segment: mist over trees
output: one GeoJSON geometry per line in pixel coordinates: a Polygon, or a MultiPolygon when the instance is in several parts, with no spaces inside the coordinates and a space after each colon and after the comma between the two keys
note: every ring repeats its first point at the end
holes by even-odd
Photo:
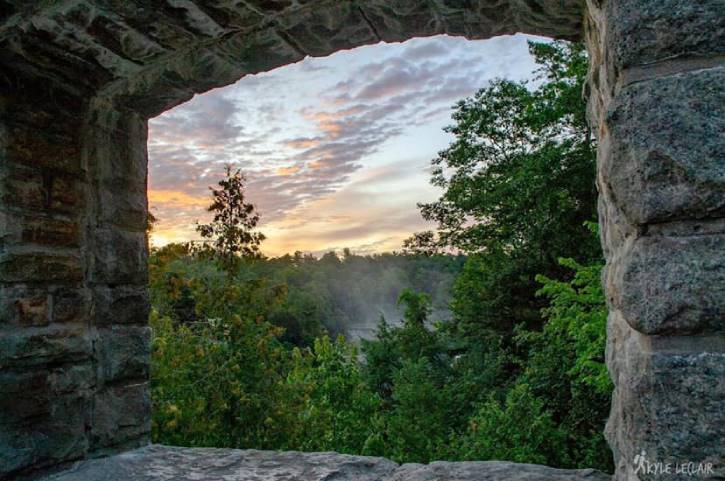
{"type": "Polygon", "coordinates": [[[297,253],[276,258],[238,257],[233,271],[217,270],[215,257],[209,254],[199,255],[196,246],[173,244],[156,250],[151,257],[151,292],[154,305],[160,313],[172,315],[183,322],[191,322],[205,315],[195,295],[194,287],[205,288],[217,282],[255,283],[271,293],[276,290],[284,299],[267,315],[272,323],[285,329],[283,338],[294,345],[311,345],[314,339],[323,329],[333,336],[340,334],[353,341],[372,338],[381,316],[394,325],[401,323],[403,316],[398,307],[398,297],[406,288],[430,296],[433,319],[448,320],[451,316],[449,306],[453,284],[465,261],[465,256],[432,256],[389,253],[363,256],[354,254],[347,250],[341,253],[330,252],[318,258],[310,254],[297,253]]]}

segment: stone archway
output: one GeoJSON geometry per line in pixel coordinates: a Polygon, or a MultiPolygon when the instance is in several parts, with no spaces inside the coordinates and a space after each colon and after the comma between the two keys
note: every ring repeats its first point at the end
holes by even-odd
{"type": "Polygon", "coordinates": [[[725,176],[722,120],[725,26],[720,0],[199,0],[63,0],[33,4],[20,0],[1,0],[0,5],[0,349],[0,476],[52,467],[73,460],[147,444],[150,422],[146,272],[146,120],[204,91],[236,81],[244,75],[365,44],[445,33],[479,39],[516,32],[586,40],[592,60],[589,89],[590,118],[599,139],[600,222],[608,264],[605,280],[610,305],[608,363],[616,387],[607,435],[615,454],[618,480],[635,479],[633,457],[644,449],[652,460],[722,462],[725,343],[722,336],[725,316],[725,176]]]}

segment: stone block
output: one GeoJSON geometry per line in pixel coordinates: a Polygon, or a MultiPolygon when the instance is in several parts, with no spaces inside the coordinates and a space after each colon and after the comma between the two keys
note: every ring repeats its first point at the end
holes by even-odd
{"type": "MultiPolygon", "coordinates": [[[[234,2],[230,2],[227,0],[208,0],[202,3],[195,3],[200,12],[211,19],[218,25],[227,30],[249,30],[260,24],[265,19],[265,12],[253,6],[255,2],[251,1],[246,3],[234,2]]],[[[274,5],[283,4],[286,2],[274,1],[274,5]]]]}
{"type": "MultiPolygon", "coordinates": [[[[4,426],[0,423],[0,475],[22,470],[29,466],[38,469],[83,457],[87,453],[89,445],[86,430],[91,410],[90,397],[87,392],[75,392],[40,398],[34,398],[21,392],[13,405],[16,409],[23,404],[33,407],[38,405],[40,399],[45,403],[29,418],[19,423],[4,426]]],[[[40,394],[47,395],[43,390],[40,394]]]]}
{"type": "Polygon", "coordinates": [[[87,452],[88,446],[86,431],[91,410],[91,388],[96,380],[90,361],[50,369],[45,366],[30,366],[22,369],[0,370],[0,475],[32,465],[38,468],[55,465],[60,462],[81,457],[87,452]]]}
{"type": "Polygon", "coordinates": [[[28,326],[42,326],[47,325],[50,321],[50,306],[49,295],[46,289],[30,287],[22,285],[15,285],[13,286],[4,286],[0,287],[0,325],[5,324],[27,327],[28,326]]]}
{"type": "Polygon", "coordinates": [[[529,464],[520,464],[503,461],[479,461],[457,462],[436,461],[426,465],[414,463],[404,464],[395,470],[390,476],[382,478],[386,481],[431,481],[444,480],[467,481],[611,481],[611,476],[593,469],[556,469],[544,466],[529,464]]]}
{"type": "Polygon", "coordinates": [[[145,438],[149,435],[151,426],[151,417],[150,413],[151,405],[149,388],[148,383],[140,383],[113,385],[108,386],[95,394],[91,434],[91,447],[96,450],[145,438]]]}
{"type": "Polygon", "coordinates": [[[224,51],[217,48],[199,48],[194,51],[193,57],[181,57],[165,65],[161,78],[173,85],[193,86],[194,92],[199,93],[236,81],[248,73],[245,65],[236,57],[227,56],[224,51]]]}
{"type": "Polygon", "coordinates": [[[15,216],[6,211],[0,210],[0,252],[7,246],[15,244],[19,241],[20,236],[18,227],[17,216],[15,216]]]}
{"type": "Polygon", "coordinates": [[[25,367],[52,364],[74,363],[91,359],[91,345],[84,326],[64,327],[36,327],[10,331],[0,332],[0,369],[21,366],[25,367]]]}
{"type": "Polygon", "coordinates": [[[10,207],[50,213],[77,214],[83,209],[85,204],[83,178],[51,170],[8,163],[0,171],[0,199],[2,203],[10,207]]]}
{"type": "Polygon", "coordinates": [[[114,112],[99,119],[103,124],[93,128],[94,136],[87,146],[88,155],[96,167],[96,171],[103,189],[110,189],[143,192],[146,185],[148,157],[146,148],[147,132],[147,123],[145,119],[137,114],[130,112],[114,112]]]}
{"type": "Polygon", "coordinates": [[[18,315],[19,324],[27,326],[28,325],[37,326],[46,325],[48,322],[48,297],[46,296],[19,299],[15,301],[15,305],[18,315]]]}
{"type": "Polygon", "coordinates": [[[148,278],[147,267],[147,259],[148,255],[145,232],[133,232],[105,227],[96,229],[94,233],[94,249],[93,282],[98,283],[121,284],[146,284],[148,278]]]}
{"type": "Polygon", "coordinates": [[[91,361],[79,363],[60,367],[48,371],[47,382],[51,390],[55,395],[72,394],[74,393],[89,396],[90,392],[95,388],[96,382],[96,375],[94,371],[94,367],[91,361]]]}
{"type": "MultiPolygon", "coordinates": [[[[32,146],[33,136],[41,132],[45,139],[60,140],[68,146],[78,145],[78,134],[84,120],[81,114],[88,100],[76,90],[77,86],[71,85],[52,75],[46,76],[36,75],[19,68],[12,71],[6,71],[2,83],[9,88],[1,90],[3,103],[6,107],[3,123],[13,138],[19,135],[24,136],[19,145],[32,146]]],[[[3,51],[5,61],[23,61],[17,56],[9,57],[15,53],[7,50],[3,51]]],[[[79,158],[73,157],[71,162],[76,162],[79,158]]],[[[58,161],[63,159],[54,156],[58,161]]],[[[55,148],[62,148],[59,144],[55,148]]]]}
{"type": "Polygon", "coordinates": [[[149,374],[150,358],[150,328],[141,326],[117,325],[98,330],[95,342],[96,357],[98,364],[98,377],[101,383],[110,383],[125,379],[147,379],[149,374]]]}
{"type": "Polygon", "coordinates": [[[98,35],[108,43],[117,42],[121,48],[113,49],[139,61],[148,62],[170,50],[187,48],[195,37],[194,32],[186,22],[186,13],[183,8],[179,8],[168,2],[154,3],[122,0],[99,0],[99,4],[115,13],[115,18],[107,16],[98,16],[89,26],[92,30],[99,29],[98,35]]]}
{"type": "Polygon", "coordinates": [[[148,119],[156,116],[168,110],[193,98],[194,92],[188,88],[173,87],[173,83],[179,83],[173,75],[166,78],[161,78],[154,76],[140,77],[128,82],[133,84],[126,87],[126,92],[115,97],[118,108],[126,108],[148,119]]]}
{"type": "Polygon", "coordinates": [[[372,26],[367,20],[363,11],[356,4],[339,2],[320,9],[309,9],[293,17],[286,17],[280,20],[280,33],[303,52],[314,57],[325,56],[341,49],[346,49],[362,45],[376,43],[380,41],[372,26]]]}
{"type": "Polygon", "coordinates": [[[419,36],[424,37],[443,33],[444,28],[431,2],[421,2],[417,0],[377,0],[363,3],[360,7],[367,20],[373,27],[381,39],[386,42],[401,42],[413,37],[419,36]]]}
{"type": "Polygon", "coordinates": [[[48,169],[76,175],[82,175],[81,158],[81,152],[78,139],[73,135],[73,131],[69,129],[68,133],[53,132],[49,130],[31,130],[17,125],[10,128],[11,140],[7,144],[7,158],[10,162],[48,169]]]}
{"type": "MultiPolygon", "coordinates": [[[[98,43],[120,56],[131,60],[139,64],[144,64],[163,54],[168,51],[140,32],[124,22],[122,18],[125,11],[129,13],[143,11],[143,7],[139,8],[134,2],[114,1],[111,6],[117,15],[112,16],[98,15],[93,16],[83,15],[83,20],[79,21],[80,14],[74,15],[79,27],[97,39],[98,43]]],[[[77,7],[79,10],[83,8],[82,4],[77,7]]]]}
{"type": "Polygon", "coordinates": [[[386,458],[331,453],[289,452],[211,448],[195,448],[155,445],[150,445],[113,456],[85,461],[53,477],[53,481],[98,481],[110,479],[122,479],[126,481],[195,481],[208,479],[232,481],[468,481],[608,481],[612,477],[592,469],[557,469],[536,465],[497,461],[473,462],[434,462],[427,465],[413,463],[400,465],[386,458]]]}
{"type": "Polygon", "coordinates": [[[21,372],[7,371],[0,372],[0,425],[0,429],[7,430],[14,429],[6,425],[19,425],[30,422],[29,419],[48,415],[50,411],[50,401],[52,397],[52,392],[48,383],[48,373],[41,369],[29,369],[21,372]]]}
{"type": "Polygon", "coordinates": [[[14,473],[25,471],[30,467],[35,471],[56,466],[61,463],[76,460],[83,457],[87,454],[89,445],[83,424],[74,424],[60,423],[34,426],[30,425],[7,431],[0,428],[0,474],[14,473]]]}
{"type": "Polygon", "coordinates": [[[74,255],[64,255],[41,252],[35,253],[23,251],[19,252],[6,252],[0,255],[0,282],[47,282],[51,281],[66,282],[74,282],[81,281],[84,277],[84,269],[80,258],[74,255]]]}
{"type": "Polygon", "coordinates": [[[610,130],[609,149],[600,152],[600,176],[607,178],[607,186],[612,192],[612,199],[627,216],[630,223],[638,225],[693,218],[721,217],[725,215],[725,168],[723,138],[725,118],[712,115],[725,104],[725,90],[721,87],[725,79],[725,67],[675,75],[630,85],[621,91],[610,109],[607,121],[610,130]]]}
{"type": "Polygon", "coordinates": [[[147,324],[150,307],[148,292],[146,286],[139,286],[96,287],[93,292],[94,300],[95,324],[101,326],[112,324],[147,324]]]}
{"type": "Polygon", "coordinates": [[[75,221],[60,220],[46,217],[33,217],[27,216],[22,220],[21,229],[21,241],[26,244],[33,244],[56,247],[78,247],[80,243],[80,227],[79,222],[75,221]]]}
{"type": "MultiPolygon", "coordinates": [[[[305,55],[293,47],[272,29],[268,28],[257,32],[233,35],[221,41],[215,50],[220,55],[233,61],[244,74],[252,74],[270,70],[285,65],[297,62],[303,59],[305,55]]],[[[236,78],[216,79],[230,83],[237,80],[240,76],[236,78]]]]}
{"type": "Polygon", "coordinates": [[[51,322],[58,323],[67,323],[86,324],[90,316],[91,308],[91,298],[90,291],[85,288],[61,288],[52,289],[52,305],[51,322]]]}
{"type": "MultiPolygon", "coordinates": [[[[144,188],[126,189],[122,187],[116,182],[103,183],[100,194],[101,200],[99,207],[101,220],[102,222],[119,227],[125,230],[138,231],[145,231],[147,224],[147,195],[144,188]]],[[[145,183],[141,187],[145,187],[145,183]]]]}
{"type": "Polygon", "coordinates": [[[725,331],[725,281],[725,234],[708,235],[681,237],[662,236],[642,237],[633,242],[625,253],[613,260],[607,268],[605,282],[614,308],[622,311],[630,326],[640,332],[648,334],[686,334],[725,331]]]}
{"type": "Polygon", "coordinates": [[[711,463],[720,475],[725,474],[722,464],[722,447],[725,443],[725,412],[722,408],[725,398],[725,339],[722,335],[672,337],[644,336],[631,329],[617,311],[610,313],[608,336],[608,362],[615,386],[612,404],[612,412],[607,426],[606,435],[617,461],[618,479],[639,479],[673,481],[682,479],[682,475],[636,476],[634,472],[636,464],[634,458],[644,450],[650,462],[675,463],[711,463]]]}
{"type": "Polygon", "coordinates": [[[267,16],[278,15],[281,13],[289,13],[296,9],[299,9],[298,3],[303,4],[311,3],[310,0],[248,0],[246,3],[251,6],[256,10],[261,12],[267,16]]]}
{"type": "MultiPolygon", "coordinates": [[[[520,32],[560,39],[576,41],[581,39],[587,4],[587,0],[540,0],[536,1],[528,1],[523,3],[511,2],[517,10],[516,14],[508,13],[516,19],[517,26],[515,32],[520,32]]],[[[487,0],[478,0],[477,4],[485,11],[489,12],[500,10],[500,6],[487,0]]],[[[496,28],[492,35],[500,35],[505,33],[496,28]]],[[[474,22],[473,28],[468,27],[474,36],[477,28],[474,22]]],[[[504,22],[497,21],[493,24],[497,27],[504,22]]],[[[455,4],[455,0],[443,0],[449,3],[455,4]]],[[[481,38],[479,35],[472,38],[481,38]]]]}
{"type": "Polygon", "coordinates": [[[725,54],[725,17],[721,0],[611,0],[606,2],[607,48],[611,53],[613,66],[620,70],[675,58],[702,57],[725,54]]]}

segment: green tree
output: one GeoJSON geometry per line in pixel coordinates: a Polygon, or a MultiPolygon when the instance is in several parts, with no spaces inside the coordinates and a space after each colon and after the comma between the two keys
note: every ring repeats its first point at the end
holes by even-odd
{"type": "Polygon", "coordinates": [[[285,388],[284,375],[288,363],[286,353],[277,341],[280,330],[258,318],[234,315],[225,319],[210,319],[191,325],[174,323],[171,318],[152,313],[151,324],[153,330],[152,361],[153,441],[176,445],[199,446],[274,448],[284,440],[290,416],[294,415],[293,411],[282,407],[295,395],[285,388]]]}
{"type": "Polygon", "coordinates": [[[211,187],[213,201],[207,210],[213,214],[213,220],[207,224],[197,224],[197,230],[202,237],[212,241],[215,252],[226,266],[231,267],[236,265],[237,256],[256,257],[260,255],[259,246],[265,238],[263,234],[255,231],[260,218],[253,204],[249,203],[245,200],[245,185],[246,179],[239,169],[234,169],[228,164],[225,168],[225,177],[218,182],[219,189],[211,187]]]}
{"type": "Polygon", "coordinates": [[[594,467],[607,471],[612,470],[612,455],[603,436],[603,427],[609,414],[612,385],[605,364],[606,325],[607,313],[601,281],[601,262],[583,266],[570,259],[561,259],[562,265],[574,271],[574,277],[567,282],[538,277],[543,286],[537,293],[549,300],[549,305],[542,311],[547,320],[542,331],[518,330],[515,342],[527,353],[518,382],[527,383],[538,398],[545,400],[552,418],[559,425],[563,443],[549,460],[552,465],[574,467],[594,467]]]}
{"type": "Polygon", "coordinates": [[[288,385],[297,392],[305,393],[303,402],[299,406],[287,445],[293,449],[301,449],[307,451],[335,451],[345,453],[363,453],[369,440],[375,433],[375,418],[379,415],[380,399],[365,383],[361,371],[356,347],[346,342],[342,336],[332,341],[327,335],[315,339],[313,348],[308,350],[295,349],[293,353],[294,362],[288,377],[288,385]]]}
{"type": "Polygon", "coordinates": [[[556,262],[559,257],[573,257],[580,261],[588,261],[601,256],[598,242],[591,238],[583,223],[596,217],[595,146],[586,121],[586,106],[582,96],[587,68],[587,58],[583,45],[563,42],[532,43],[529,48],[539,66],[538,84],[530,85],[504,80],[497,80],[456,105],[453,116],[454,124],[445,130],[454,135],[454,141],[433,160],[432,183],[444,191],[437,201],[420,205],[423,218],[437,223],[437,236],[421,233],[409,241],[408,246],[418,244],[425,253],[435,246],[453,248],[471,254],[464,272],[457,284],[453,307],[459,322],[470,324],[468,333],[484,333],[492,328],[510,337],[515,324],[523,322],[532,327],[541,325],[540,310],[545,304],[533,294],[537,291],[535,276],[541,274],[558,279],[567,272],[556,262]]]}
{"type": "Polygon", "coordinates": [[[385,399],[389,399],[393,394],[394,377],[407,361],[416,362],[424,358],[435,367],[441,367],[447,363],[442,346],[439,341],[438,333],[427,326],[430,309],[430,298],[425,294],[416,292],[405,288],[398,298],[398,306],[403,308],[404,316],[402,326],[392,328],[382,316],[374,340],[362,340],[362,351],[365,355],[366,365],[366,373],[369,384],[385,399]]]}
{"type": "Polygon", "coordinates": [[[557,465],[551,462],[561,445],[561,433],[554,422],[550,413],[546,410],[544,401],[536,397],[526,384],[518,384],[507,393],[504,402],[499,402],[492,396],[470,420],[468,431],[461,441],[461,454],[464,459],[477,460],[507,460],[526,463],[557,465]]]}
{"type": "Polygon", "coordinates": [[[401,368],[394,372],[392,402],[392,407],[387,416],[387,442],[385,456],[399,462],[428,462],[442,458],[447,450],[447,442],[453,420],[448,415],[450,407],[449,392],[443,385],[436,369],[427,358],[422,357],[416,360],[407,359],[403,361],[401,368]]]}

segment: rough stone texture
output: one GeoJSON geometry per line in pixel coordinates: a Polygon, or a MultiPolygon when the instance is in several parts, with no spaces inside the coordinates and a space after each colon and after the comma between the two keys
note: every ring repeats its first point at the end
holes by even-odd
{"type": "MultiPolygon", "coordinates": [[[[607,435],[615,454],[617,480],[651,479],[633,473],[634,456],[644,449],[651,460],[714,461],[722,475],[725,420],[723,412],[725,261],[725,152],[722,115],[725,20],[722,0],[59,0],[42,2],[0,0],[0,477],[30,473],[82,458],[147,443],[149,419],[146,241],[146,120],[209,89],[232,83],[243,76],[360,45],[445,33],[479,39],[518,31],[571,39],[585,36],[591,57],[588,92],[590,120],[599,140],[600,223],[607,264],[604,279],[610,309],[607,362],[616,387],[607,435]]],[[[418,479],[435,479],[444,464],[400,468],[418,479]]],[[[442,476],[483,466],[460,464],[442,476]]],[[[112,458],[86,467],[119,462],[112,458]]],[[[479,468],[492,473],[502,465],[479,468]]],[[[152,462],[137,453],[130,458],[152,462]]]]}
{"type": "Polygon", "coordinates": [[[536,465],[496,461],[486,462],[434,462],[428,465],[412,464],[404,464],[393,472],[385,481],[440,481],[444,480],[457,481],[611,481],[611,476],[592,469],[572,470],[557,469],[536,465]]]}
{"type": "Polygon", "coordinates": [[[334,453],[311,453],[203,448],[181,448],[154,445],[106,458],[82,462],[65,472],[47,477],[42,481],[100,481],[110,479],[122,479],[126,481],[265,481],[287,480],[292,481],[521,481],[609,481],[612,477],[593,470],[559,470],[542,466],[501,462],[465,462],[461,463],[437,462],[429,465],[409,464],[400,466],[385,458],[345,455],[334,453]]]}
{"type": "Polygon", "coordinates": [[[704,115],[715,111],[725,104],[725,66],[675,74],[629,85],[621,89],[609,109],[607,121],[611,128],[611,151],[602,164],[602,174],[607,176],[613,194],[629,221],[636,226],[683,219],[725,218],[725,162],[712,162],[724,154],[720,137],[725,130],[725,117],[704,115]]]}
{"type": "Polygon", "coordinates": [[[603,276],[609,304],[607,363],[616,388],[606,434],[615,455],[616,480],[682,480],[684,475],[635,473],[635,456],[644,451],[650,463],[713,462],[716,472],[706,480],[725,477],[722,448],[725,444],[725,280],[725,144],[725,125],[719,112],[723,103],[725,17],[721,0],[692,1],[686,0],[589,0],[586,34],[591,56],[589,113],[599,141],[598,161],[599,215],[607,265],[603,276]]]}

